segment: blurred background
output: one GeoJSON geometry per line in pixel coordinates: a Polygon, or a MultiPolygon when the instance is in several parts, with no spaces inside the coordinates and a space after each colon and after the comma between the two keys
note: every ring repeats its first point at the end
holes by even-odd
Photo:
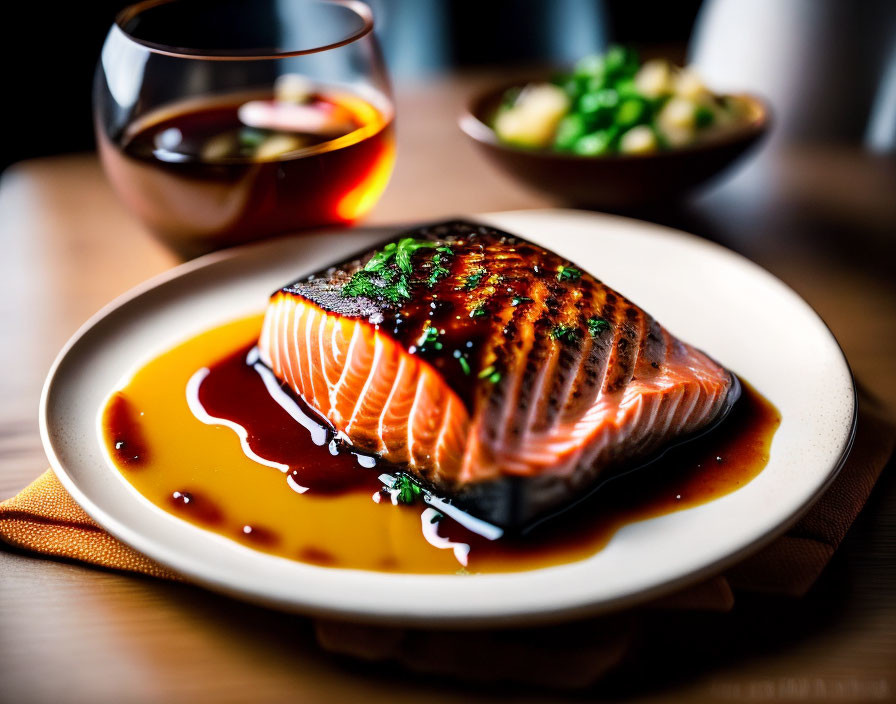
{"type": "MultiPolygon", "coordinates": [[[[662,55],[684,64],[689,58],[697,62],[710,87],[755,90],[773,101],[779,135],[861,142],[878,151],[893,151],[896,131],[896,3],[886,0],[678,0],[674,2],[631,2],[615,0],[370,0],[390,71],[397,84],[445,72],[499,66],[565,65],[612,42],[632,45],[647,56],[662,55]]],[[[93,71],[106,33],[117,12],[129,3],[125,0],[97,0],[87,3],[16,3],[17,22],[6,24],[2,49],[9,93],[28,117],[15,120],[14,139],[6,141],[0,159],[0,168],[29,157],[92,149],[93,145],[90,96],[93,71]]]]}
{"type": "MultiPolygon", "coordinates": [[[[505,64],[567,63],[604,46],[610,36],[619,41],[669,44],[682,53],[700,4],[699,0],[685,0],[675,3],[655,3],[656,21],[644,23],[641,8],[620,0],[488,0],[372,0],[379,37],[394,80],[412,79],[458,67],[505,64]]],[[[51,11],[41,3],[19,3],[19,27],[32,27],[35,31],[15,31],[7,24],[3,43],[4,65],[18,67],[7,72],[10,90],[28,110],[28,120],[18,121],[17,139],[6,145],[0,158],[1,167],[25,158],[93,148],[91,93],[93,73],[106,34],[117,12],[131,3],[126,0],[96,0],[85,3],[56,3],[51,11]]]]}

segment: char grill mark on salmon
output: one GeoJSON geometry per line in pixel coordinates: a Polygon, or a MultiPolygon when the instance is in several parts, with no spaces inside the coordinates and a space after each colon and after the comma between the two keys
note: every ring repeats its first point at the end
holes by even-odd
{"type": "Polygon", "coordinates": [[[362,255],[290,284],[272,295],[259,344],[262,359],[285,385],[320,413],[347,443],[397,466],[476,515],[506,527],[519,526],[570,501],[596,483],[716,424],[740,395],[736,378],[704,353],[674,337],[643,310],[565,258],[525,240],[475,223],[450,222],[413,230],[362,255]]]}

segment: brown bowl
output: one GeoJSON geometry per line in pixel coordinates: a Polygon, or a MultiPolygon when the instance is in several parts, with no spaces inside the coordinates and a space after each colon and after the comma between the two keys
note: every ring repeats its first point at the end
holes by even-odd
{"type": "Polygon", "coordinates": [[[475,96],[458,122],[460,127],[492,161],[523,184],[573,205],[614,210],[623,210],[671,201],[694,189],[721,172],[758,141],[768,129],[770,122],[769,110],[763,100],[751,95],[739,94],[735,96],[747,106],[749,120],[742,125],[692,145],[651,154],[631,155],[583,156],[544,149],[527,149],[502,143],[489,125],[505,91],[521,84],[517,82],[489,89],[475,96]]]}

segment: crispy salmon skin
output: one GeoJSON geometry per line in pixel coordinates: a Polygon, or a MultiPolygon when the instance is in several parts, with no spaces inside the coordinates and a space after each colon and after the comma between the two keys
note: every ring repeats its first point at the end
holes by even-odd
{"type": "Polygon", "coordinates": [[[741,391],[735,377],[704,353],[674,337],[643,310],[570,261],[534,243],[479,224],[453,221],[412,230],[368,253],[290,284],[272,295],[259,342],[261,358],[284,384],[327,419],[350,445],[393,463],[481,518],[506,527],[520,526],[576,498],[610,473],[648,459],[666,447],[709,428],[725,415],[741,391]]]}

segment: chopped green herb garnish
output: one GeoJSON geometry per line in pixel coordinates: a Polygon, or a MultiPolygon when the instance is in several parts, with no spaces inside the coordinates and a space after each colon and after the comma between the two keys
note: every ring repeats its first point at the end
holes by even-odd
{"type": "Polygon", "coordinates": [[[433,349],[440,350],[443,348],[443,344],[437,339],[441,332],[438,328],[432,326],[427,323],[425,330],[418,343],[421,347],[425,347],[431,345],[433,349]]]}
{"type": "Polygon", "coordinates": [[[444,267],[443,267],[438,259],[439,255],[438,254],[433,257],[429,276],[426,281],[427,287],[432,288],[437,283],[440,278],[448,275],[449,271],[444,267]]]}
{"type": "Polygon", "coordinates": [[[469,375],[471,372],[471,368],[468,361],[465,356],[464,353],[459,350],[455,350],[454,356],[458,361],[465,375],[469,375]]]}
{"type": "Polygon", "coordinates": [[[376,252],[366,264],[363,270],[374,271],[380,271],[394,258],[397,247],[396,243],[392,242],[387,244],[380,252],[376,252]]]}
{"type": "Polygon", "coordinates": [[[573,344],[578,341],[581,335],[581,331],[577,328],[569,325],[562,324],[554,327],[550,333],[551,338],[567,344],[573,344]]]}
{"type": "Polygon", "coordinates": [[[488,314],[486,309],[485,309],[484,305],[479,305],[471,311],[470,316],[471,318],[475,318],[485,316],[488,314]]]}
{"type": "Polygon", "coordinates": [[[361,296],[373,299],[383,299],[393,303],[398,303],[402,299],[410,298],[406,279],[398,274],[394,269],[389,268],[380,272],[363,269],[353,274],[351,278],[343,287],[341,293],[343,297],[356,297],[361,296]]]}
{"type": "Polygon", "coordinates": [[[523,303],[528,303],[533,302],[532,298],[525,296],[514,296],[510,304],[515,307],[523,303]]]}
{"type": "Polygon", "coordinates": [[[448,258],[454,255],[449,246],[438,247],[436,252],[430,260],[430,272],[426,282],[427,286],[431,288],[443,277],[448,275],[449,271],[444,265],[448,258]]]}
{"type": "Polygon", "coordinates": [[[480,371],[478,375],[477,375],[479,379],[485,379],[491,383],[497,383],[502,377],[501,373],[495,369],[494,365],[489,365],[480,371]]]}
{"type": "Polygon", "coordinates": [[[487,270],[481,268],[465,277],[463,284],[456,289],[457,290],[471,291],[477,287],[482,281],[487,274],[487,270]]]}
{"type": "Polygon", "coordinates": [[[391,488],[398,491],[397,498],[400,503],[411,505],[421,496],[423,492],[420,486],[406,475],[402,474],[397,477],[395,484],[391,488]]]}
{"type": "Polygon", "coordinates": [[[410,278],[413,272],[412,257],[419,249],[437,247],[437,242],[406,237],[401,239],[398,243],[389,243],[369,260],[361,270],[352,275],[351,279],[344,285],[341,292],[344,297],[364,296],[369,298],[386,300],[392,303],[398,303],[403,299],[410,299],[410,278]]]}
{"type": "Polygon", "coordinates": [[[571,266],[564,266],[560,268],[557,278],[560,281],[575,281],[581,278],[582,272],[576,268],[571,266]]]}
{"type": "Polygon", "coordinates": [[[587,322],[589,332],[592,337],[599,335],[602,332],[610,328],[609,322],[604,319],[597,317],[590,317],[587,322]]]}

